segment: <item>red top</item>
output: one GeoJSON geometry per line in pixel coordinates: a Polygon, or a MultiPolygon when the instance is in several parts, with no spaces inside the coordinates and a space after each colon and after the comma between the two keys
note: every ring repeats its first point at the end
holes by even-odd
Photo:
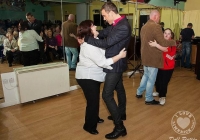
{"type": "Polygon", "coordinates": [[[55,37],[57,41],[57,46],[62,46],[62,38],[61,34],[57,34],[59,35],[55,35],[57,36],[55,37]]]}
{"type": "Polygon", "coordinates": [[[174,69],[175,63],[176,48],[176,46],[170,46],[172,47],[168,47],[168,51],[167,52],[163,52],[164,66],[164,68],[160,68],[164,70],[174,69]]]}
{"type": "Polygon", "coordinates": [[[115,20],[114,19],[113,26],[114,26],[121,20],[124,18],[125,18],[125,16],[121,16],[121,17],[115,20]]]}

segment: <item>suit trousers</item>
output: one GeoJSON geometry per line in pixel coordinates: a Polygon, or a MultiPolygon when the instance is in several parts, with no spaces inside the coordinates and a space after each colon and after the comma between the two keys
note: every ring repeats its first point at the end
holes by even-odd
{"type": "Polygon", "coordinates": [[[102,83],[94,80],[88,79],[76,79],[78,83],[81,87],[84,93],[84,95],[86,99],[87,104],[86,107],[85,116],[85,120],[84,129],[85,129],[89,131],[96,130],[97,126],[97,124],[99,117],[99,109],[100,91],[100,84],[102,83]]]}
{"type": "Polygon", "coordinates": [[[120,124],[122,123],[121,116],[122,114],[126,114],[126,95],[123,83],[122,77],[122,73],[107,73],[105,79],[104,87],[102,95],[108,109],[113,119],[115,125],[120,124]],[[114,90],[115,90],[117,91],[118,105],[114,99],[114,90]]]}

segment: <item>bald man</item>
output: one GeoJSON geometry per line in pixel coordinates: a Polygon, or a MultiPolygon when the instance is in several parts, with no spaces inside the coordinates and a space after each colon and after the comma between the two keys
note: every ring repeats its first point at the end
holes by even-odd
{"type": "Polygon", "coordinates": [[[150,18],[147,22],[141,29],[140,36],[141,34],[141,57],[142,63],[144,70],[144,74],[140,83],[140,85],[137,91],[136,97],[138,98],[142,98],[143,97],[142,93],[146,90],[145,100],[145,104],[150,105],[159,105],[159,101],[154,100],[153,95],[152,95],[155,82],[158,70],[158,68],[163,68],[164,64],[163,62],[164,62],[162,54],[162,51],[159,50],[155,47],[150,47],[149,45],[149,41],[153,41],[155,40],[162,46],[168,47],[169,46],[175,46],[176,44],[174,40],[165,40],[163,35],[162,28],[161,30],[159,23],[158,25],[160,18],[160,14],[157,10],[153,10],[150,14],[150,18]]]}
{"type": "Polygon", "coordinates": [[[76,39],[75,38],[70,36],[70,35],[72,32],[75,36],[77,33],[77,25],[78,24],[74,23],[75,19],[75,16],[72,14],[70,14],[67,21],[63,22],[63,26],[62,26],[64,42],[66,57],[70,72],[71,71],[75,71],[76,67],[77,60],[78,56],[78,49],[77,49],[79,45],[76,39]]]}

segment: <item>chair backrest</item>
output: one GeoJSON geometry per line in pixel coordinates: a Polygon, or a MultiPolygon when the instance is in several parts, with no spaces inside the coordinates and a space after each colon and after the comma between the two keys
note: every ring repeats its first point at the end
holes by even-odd
{"type": "Polygon", "coordinates": [[[181,42],[177,40],[176,43],[177,43],[176,54],[175,58],[176,60],[181,58],[182,54],[182,46],[181,42]]]}

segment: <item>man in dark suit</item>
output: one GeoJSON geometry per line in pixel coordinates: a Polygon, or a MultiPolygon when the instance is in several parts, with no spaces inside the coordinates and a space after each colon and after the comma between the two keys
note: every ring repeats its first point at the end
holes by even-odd
{"type": "MultiPolygon", "coordinates": [[[[26,12],[26,20],[27,18],[29,28],[27,29],[31,30],[35,30],[38,34],[38,35],[42,34],[42,22],[39,20],[35,19],[35,18],[32,14],[28,12],[27,14],[26,12]]],[[[42,63],[46,63],[47,62],[47,58],[44,52],[44,42],[38,42],[39,45],[40,57],[42,59],[42,63]]]]}
{"type": "MultiPolygon", "coordinates": [[[[123,83],[122,75],[123,73],[127,68],[127,60],[128,59],[124,58],[118,61],[112,65],[113,69],[112,70],[104,69],[104,73],[105,71],[107,73],[105,79],[104,87],[103,91],[102,96],[111,115],[112,116],[108,116],[108,119],[115,121],[114,122],[115,127],[113,131],[105,136],[108,139],[115,139],[121,136],[125,136],[127,134],[126,129],[124,125],[122,120],[126,120],[126,95],[123,83]],[[118,106],[114,98],[114,90],[118,91],[117,92],[118,102],[118,106]]],[[[115,4],[111,2],[106,2],[102,7],[101,12],[104,19],[112,26],[108,26],[101,31],[99,31],[98,39],[96,39],[92,37],[86,36],[84,40],[87,43],[101,48],[105,48],[106,50],[105,54],[106,58],[110,58],[118,54],[123,48],[127,49],[130,41],[131,35],[131,28],[125,16],[120,16],[118,12],[118,10],[115,4]]]]}

